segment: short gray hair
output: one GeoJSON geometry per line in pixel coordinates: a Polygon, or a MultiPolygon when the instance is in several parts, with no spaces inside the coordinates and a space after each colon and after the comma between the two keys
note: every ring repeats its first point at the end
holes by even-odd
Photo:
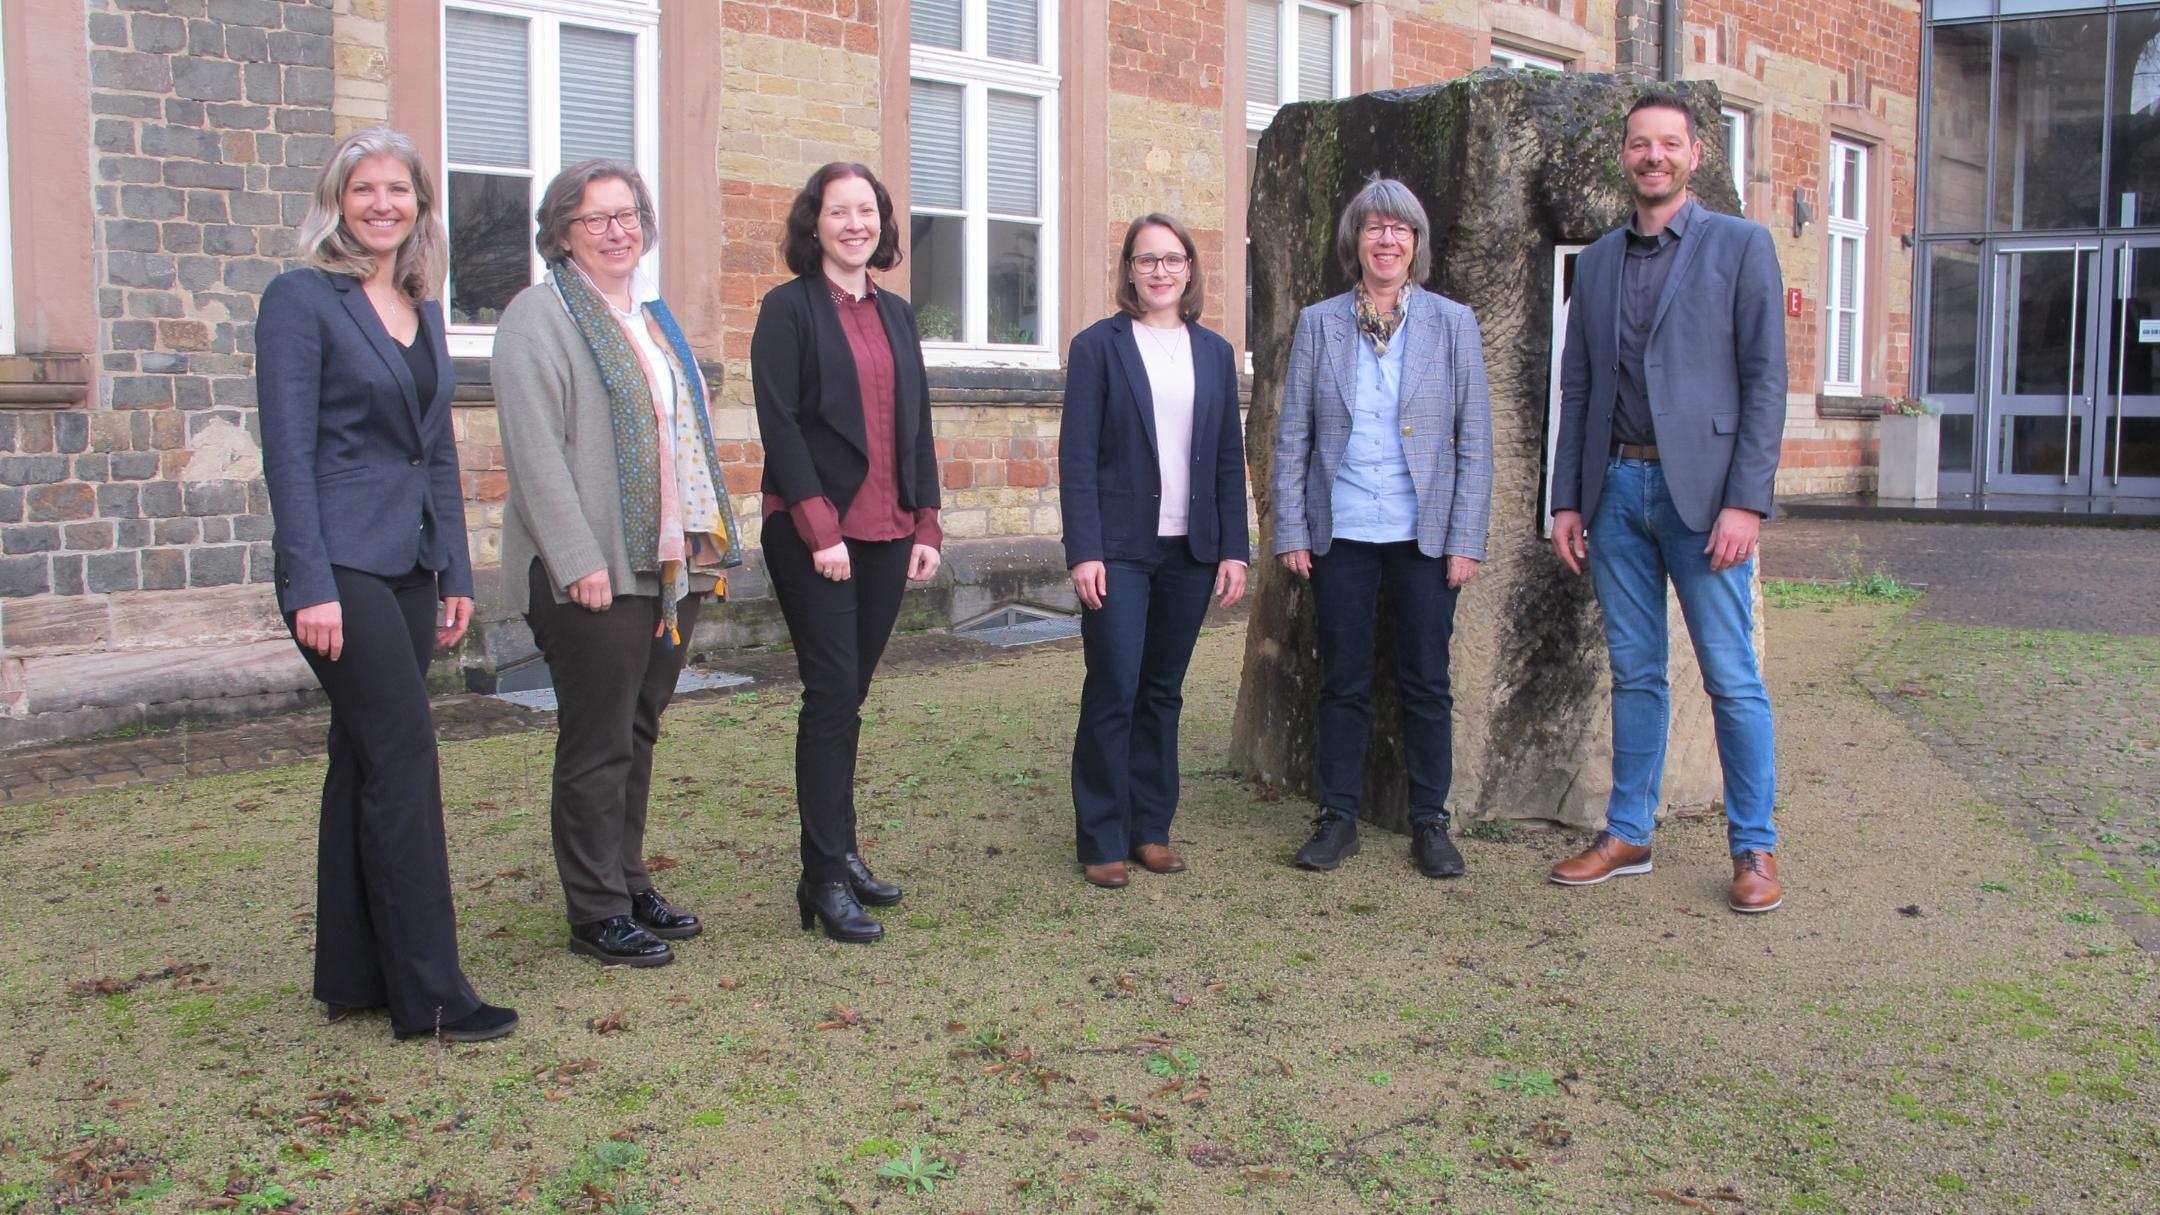
{"type": "Polygon", "coordinates": [[[1431,271],[1430,226],[1426,211],[1412,190],[1401,181],[1374,174],[1343,209],[1338,226],[1337,255],[1344,272],[1355,281],[1363,276],[1359,255],[1361,229],[1373,219],[1406,224],[1415,232],[1415,246],[1409,273],[1409,282],[1423,285],[1431,271]]]}

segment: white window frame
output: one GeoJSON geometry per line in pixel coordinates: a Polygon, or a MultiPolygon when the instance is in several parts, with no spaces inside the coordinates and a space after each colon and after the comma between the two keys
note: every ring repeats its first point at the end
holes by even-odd
{"type": "Polygon", "coordinates": [[[16,353],[15,299],[12,275],[12,222],[10,198],[10,176],[5,79],[5,42],[0,40],[0,355],[12,355],[16,353]]]}
{"type": "Polygon", "coordinates": [[[1868,144],[1835,137],[1831,140],[1827,194],[1824,201],[1827,261],[1823,307],[1825,338],[1822,394],[1838,396],[1861,396],[1867,350],[1865,329],[1869,231],[1867,225],[1869,164],[1872,150],[1868,144]],[[1850,320],[1851,367],[1848,379],[1836,378],[1840,318],[1850,320]],[[1853,248],[1852,305],[1848,308],[1838,304],[1845,293],[1839,253],[1846,244],[1853,248]],[[1858,163],[1858,178],[1851,193],[1859,213],[1853,216],[1839,213],[1846,194],[1848,160],[1858,163]]]}
{"type": "Polygon", "coordinates": [[[1271,105],[1246,100],[1247,130],[1256,133],[1266,128],[1282,105],[1299,101],[1300,83],[1299,25],[1297,18],[1301,11],[1309,10],[1328,16],[1331,21],[1333,97],[1339,99],[1351,96],[1351,10],[1347,7],[1322,0],[1277,0],[1277,104],[1271,105]]]}
{"type": "Polygon", "coordinates": [[[1720,111],[1733,184],[1743,216],[1747,208],[1748,157],[1754,116],[1750,110],[1733,106],[1723,106],[1720,111]]]}
{"type": "Polygon", "coordinates": [[[923,341],[924,362],[931,366],[1058,368],[1060,327],[1059,90],[1057,0],[1041,0],[1038,18],[1039,62],[1031,65],[988,55],[987,6],[982,0],[963,0],[961,50],[911,44],[910,79],[962,88],[962,158],[963,208],[956,210],[911,205],[909,215],[897,218],[911,227],[915,214],[963,219],[962,313],[966,330],[958,342],[923,341]],[[988,206],[988,94],[992,91],[1038,99],[1038,216],[992,216],[988,206]],[[994,219],[1038,223],[1038,297],[1036,342],[1026,345],[989,342],[989,224],[994,219]]]}
{"type": "MultiPolygon", "coordinates": [[[[442,7],[528,20],[528,113],[532,158],[528,211],[535,210],[547,185],[562,168],[560,141],[560,28],[564,23],[634,36],[634,161],[657,205],[660,189],[659,142],[659,2],[653,0],[447,0],[442,7]]],[[[447,228],[450,171],[506,175],[502,166],[462,165],[448,160],[447,37],[438,62],[437,89],[443,97],[443,124],[440,136],[444,159],[439,184],[447,228]]],[[[491,357],[495,326],[447,323],[449,350],[453,357],[491,357]]],[[[545,265],[528,239],[529,281],[537,281],[545,265]]],[[[641,259],[647,272],[658,276],[659,260],[655,251],[641,259]]]]}
{"type": "Polygon", "coordinates": [[[1564,75],[1568,69],[1567,63],[1553,57],[1494,42],[1490,48],[1491,65],[1515,71],[1545,71],[1564,75]]]}

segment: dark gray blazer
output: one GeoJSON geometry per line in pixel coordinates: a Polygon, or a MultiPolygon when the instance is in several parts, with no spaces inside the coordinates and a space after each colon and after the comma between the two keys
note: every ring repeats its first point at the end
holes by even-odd
{"type": "MultiPolygon", "coordinates": [[[[1786,405],[1787,373],[1781,273],[1769,232],[1754,222],[1705,210],[1691,201],[1693,210],[1654,316],[1644,359],[1656,443],[1674,506],[1690,530],[1708,532],[1722,507],[1740,507],[1771,517],[1786,405]]],[[[1594,517],[1610,447],[1618,378],[1617,335],[1626,226],[1602,236],[1579,256],[1563,354],[1561,420],[1555,460],[1551,507],[1594,517]]]]}
{"type": "Polygon", "coordinates": [[[332,565],[393,577],[420,566],[437,571],[442,598],[473,595],[460,477],[450,415],[455,376],[448,354],[440,303],[422,303],[422,333],[432,340],[438,373],[433,399],[421,402],[403,355],[381,323],[357,278],[315,269],[299,269],[279,275],[262,294],[256,329],[257,393],[266,482],[272,506],[279,601],[284,612],[338,600],[332,565]]]}
{"type": "MultiPolygon", "coordinates": [[[[1406,343],[1399,394],[1402,447],[1417,499],[1416,543],[1426,557],[1459,556],[1482,561],[1485,557],[1493,471],[1492,416],[1480,333],[1470,307],[1422,288],[1410,294],[1410,312],[1396,340],[1406,343]]],[[[1351,435],[1358,352],[1354,289],[1311,306],[1300,312],[1280,406],[1273,481],[1274,548],[1277,555],[1303,549],[1321,556],[1332,546],[1332,489],[1351,435]]]]}

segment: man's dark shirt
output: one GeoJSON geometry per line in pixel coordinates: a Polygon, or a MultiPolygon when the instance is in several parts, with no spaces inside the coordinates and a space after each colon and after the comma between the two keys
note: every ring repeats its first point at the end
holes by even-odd
{"type": "Polygon", "coordinates": [[[1621,278],[1621,304],[1618,328],[1618,387],[1611,434],[1614,443],[1654,444],[1656,440],[1643,358],[1656,310],[1696,204],[1691,200],[1674,215],[1662,232],[1653,238],[1640,235],[1635,218],[1629,219],[1621,278]]]}

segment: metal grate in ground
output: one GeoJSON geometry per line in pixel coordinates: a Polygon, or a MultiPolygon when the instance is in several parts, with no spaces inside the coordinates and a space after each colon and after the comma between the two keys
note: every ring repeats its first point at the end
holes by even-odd
{"type": "Polygon", "coordinates": [[[1081,628],[1078,618],[1020,606],[1007,606],[955,628],[954,635],[984,644],[1002,647],[1035,644],[1080,636],[1081,628]]]}
{"type": "MultiPolygon", "coordinates": [[[[679,674],[676,686],[676,694],[732,686],[752,682],[752,676],[726,672],[686,669],[679,674]]],[[[535,689],[494,694],[493,698],[536,711],[553,713],[558,707],[555,692],[551,686],[535,689]]]]}

